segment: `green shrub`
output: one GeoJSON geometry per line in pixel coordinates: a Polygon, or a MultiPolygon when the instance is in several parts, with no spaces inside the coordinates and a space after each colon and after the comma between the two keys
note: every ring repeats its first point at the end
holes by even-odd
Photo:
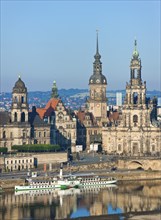
{"type": "Polygon", "coordinates": [[[0,153],[7,153],[8,149],[7,147],[0,147],[0,153]]]}
{"type": "Polygon", "coordinates": [[[12,146],[12,150],[17,150],[19,152],[53,152],[60,151],[60,146],[58,145],[42,144],[30,144],[28,145],[14,145],[12,146]]]}

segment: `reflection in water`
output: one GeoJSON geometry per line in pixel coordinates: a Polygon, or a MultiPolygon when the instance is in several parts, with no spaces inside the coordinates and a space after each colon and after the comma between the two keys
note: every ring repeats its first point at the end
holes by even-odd
{"type": "Polygon", "coordinates": [[[116,187],[110,187],[102,189],[77,189],[61,190],[30,192],[6,193],[0,194],[0,214],[3,220],[13,219],[17,220],[18,219],[60,219],[80,217],[87,216],[92,216],[107,215],[114,214],[119,216],[128,213],[142,213],[146,211],[157,211],[161,210],[161,181],[149,181],[145,182],[141,181],[136,183],[132,182],[128,184],[123,184],[116,187]]]}

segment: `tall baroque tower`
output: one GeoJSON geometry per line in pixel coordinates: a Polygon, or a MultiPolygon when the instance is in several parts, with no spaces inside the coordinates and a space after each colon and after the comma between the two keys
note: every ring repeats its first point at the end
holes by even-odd
{"type": "Polygon", "coordinates": [[[151,100],[148,98],[146,98],[146,82],[142,82],[141,71],[141,59],[139,58],[139,54],[137,50],[137,43],[135,40],[134,49],[130,65],[130,80],[126,87],[126,95],[124,103],[122,107],[122,111],[118,112],[112,112],[112,116],[117,113],[117,117],[111,117],[110,122],[104,125],[102,129],[102,133],[103,147],[108,153],[118,154],[122,154],[126,156],[133,156],[156,155],[160,155],[161,151],[160,132],[160,126],[159,122],[154,118],[155,114],[153,114],[156,107],[156,101],[151,100]]]}
{"type": "Polygon", "coordinates": [[[130,80],[128,84],[127,82],[126,89],[126,94],[125,101],[123,107],[124,118],[123,123],[124,121],[124,126],[133,127],[145,127],[150,126],[150,114],[152,107],[152,105],[150,104],[146,98],[146,81],[142,82],[141,72],[141,68],[142,68],[141,64],[141,60],[139,57],[139,53],[137,49],[137,42],[135,39],[134,48],[130,65],[130,80]]]}
{"type": "Polygon", "coordinates": [[[107,115],[107,105],[106,90],[107,82],[106,78],[102,73],[102,62],[100,61],[101,57],[100,53],[99,55],[98,37],[98,33],[97,32],[96,47],[96,53],[94,57],[95,60],[93,64],[93,73],[89,80],[89,86],[90,92],[88,101],[88,108],[89,112],[92,112],[97,121],[103,121],[103,119],[106,119],[107,115]]]}
{"type": "Polygon", "coordinates": [[[19,77],[13,88],[12,95],[12,99],[11,116],[11,121],[14,122],[28,122],[28,110],[27,93],[27,89],[24,83],[19,76],[19,77]]]}

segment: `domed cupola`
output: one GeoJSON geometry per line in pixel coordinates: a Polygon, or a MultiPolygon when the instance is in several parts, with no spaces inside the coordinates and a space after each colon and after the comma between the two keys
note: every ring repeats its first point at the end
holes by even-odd
{"type": "Polygon", "coordinates": [[[139,57],[139,53],[137,49],[137,41],[135,40],[134,46],[134,50],[132,55],[133,59],[138,59],[139,57]]]}
{"type": "Polygon", "coordinates": [[[107,81],[105,76],[102,73],[102,62],[100,61],[101,57],[100,53],[99,55],[98,39],[98,31],[97,33],[97,37],[96,48],[96,52],[95,57],[94,55],[95,60],[93,64],[93,74],[90,78],[89,81],[89,85],[94,84],[102,84],[107,85],[107,81]]]}
{"type": "Polygon", "coordinates": [[[15,84],[13,88],[12,94],[12,98],[11,115],[11,121],[14,122],[28,122],[28,109],[27,94],[27,89],[24,82],[21,80],[20,75],[19,77],[15,84]]]}
{"type": "Polygon", "coordinates": [[[22,93],[23,92],[27,92],[27,89],[24,82],[22,81],[20,75],[19,77],[15,84],[13,88],[13,92],[22,93]]]}
{"type": "Polygon", "coordinates": [[[89,80],[89,84],[103,84],[107,85],[107,81],[105,76],[104,75],[100,75],[96,74],[98,75],[94,74],[96,75],[92,75],[89,80]]]}

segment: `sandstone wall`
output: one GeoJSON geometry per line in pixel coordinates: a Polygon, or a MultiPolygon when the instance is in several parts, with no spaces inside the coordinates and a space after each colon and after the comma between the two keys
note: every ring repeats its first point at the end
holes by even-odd
{"type": "Polygon", "coordinates": [[[53,163],[51,164],[65,162],[67,161],[67,153],[65,152],[61,153],[37,153],[33,154],[33,157],[37,158],[38,165],[42,164],[46,164],[53,163]]]}

